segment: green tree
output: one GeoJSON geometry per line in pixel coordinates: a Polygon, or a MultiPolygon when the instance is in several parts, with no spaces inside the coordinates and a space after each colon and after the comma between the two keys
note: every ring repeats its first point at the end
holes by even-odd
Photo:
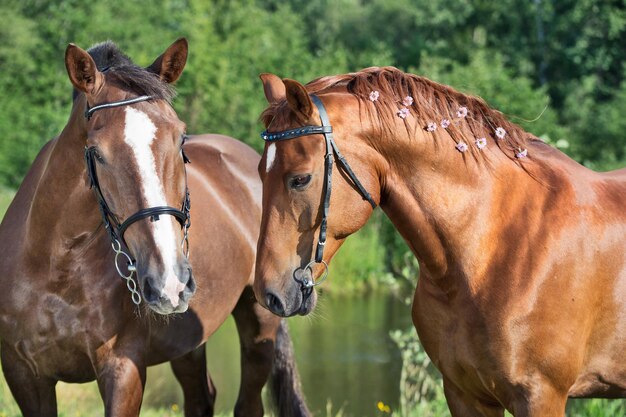
{"type": "Polygon", "coordinates": [[[261,127],[257,120],[267,103],[264,98],[262,86],[258,77],[261,72],[273,72],[280,76],[305,80],[324,75],[334,70],[345,71],[345,52],[335,51],[315,56],[306,48],[304,37],[298,16],[288,8],[280,8],[272,13],[258,6],[252,1],[236,3],[224,1],[217,1],[210,5],[201,0],[190,0],[184,19],[192,29],[188,33],[190,44],[197,46],[190,56],[188,67],[178,86],[181,96],[176,105],[182,118],[188,122],[190,133],[213,132],[231,135],[260,148],[262,144],[259,138],[261,127]]]}
{"type": "Polygon", "coordinates": [[[414,72],[423,74],[436,81],[453,86],[463,92],[479,96],[485,99],[490,106],[501,111],[512,121],[520,125],[528,131],[536,135],[554,143],[561,139],[568,139],[568,130],[559,125],[558,115],[545,88],[536,88],[528,77],[515,76],[513,72],[505,66],[503,57],[486,49],[475,50],[469,63],[465,65],[446,59],[431,57],[424,60],[422,66],[414,72]]]}

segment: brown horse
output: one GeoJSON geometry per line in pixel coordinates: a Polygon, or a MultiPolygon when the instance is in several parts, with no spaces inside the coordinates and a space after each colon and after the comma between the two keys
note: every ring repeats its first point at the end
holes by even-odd
{"type": "Polygon", "coordinates": [[[263,183],[263,211],[254,288],[258,301],[281,316],[309,313],[315,304],[314,279],[325,273],[325,265],[347,237],[362,227],[378,203],[408,243],[421,267],[411,315],[423,346],[443,375],[445,393],[452,416],[502,416],[505,409],[517,416],[563,416],[567,397],[625,397],[626,389],[626,169],[602,174],[590,171],[507,120],[480,99],[394,68],[371,68],[352,74],[321,78],[306,85],[267,74],[261,76],[269,106],[264,115],[266,148],[259,167],[263,183]],[[339,174],[330,179],[328,165],[336,154],[339,174]],[[320,242],[315,259],[311,253],[316,241],[320,242]]]}
{"type": "Polygon", "coordinates": [[[6,380],[24,416],[57,416],[55,382],[84,382],[96,379],[104,402],[107,416],[138,416],[148,366],[169,360],[185,394],[185,416],[212,416],[216,390],[207,374],[204,342],[232,312],[241,340],[242,383],[234,414],[238,416],[263,416],[261,390],[271,372],[281,415],[308,415],[303,403],[292,358],[290,339],[279,319],[256,304],[251,287],[260,213],[260,182],[256,173],[259,156],[244,144],[220,135],[191,136],[183,149],[193,163],[185,168],[182,147],[186,130],[169,103],[174,93],[170,84],[180,76],[187,60],[187,41],[180,38],[146,69],[136,66],[109,41],[87,51],[69,44],[64,61],[76,92],[71,115],[61,134],[43,147],[0,225],[0,283],[0,333],[2,366],[6,380]],[[189,229],[187,188],[191,195],[193,227],[189,229]],[[176,313],[165,318],[154,313],[176,313]],[[190,262],[184,252],[191,247],[190,262]]]}

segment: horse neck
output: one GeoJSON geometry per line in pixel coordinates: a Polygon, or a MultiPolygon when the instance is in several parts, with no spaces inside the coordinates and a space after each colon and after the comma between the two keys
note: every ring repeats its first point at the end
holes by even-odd
{"type": "Polygon", "coordinates": [[[59,254],[69,253],[69,249],[73,248],[93,235],[101,221],[96,201],[87,183],[86,168],[84,160],[84,148],[87,137],[86,125],[83,114],[85,106],[84,99],[80,97],[76,99],[69,121],[62,132],[52,143],[41,174],[36,185],[27,221],[27,233],[31,238],[26,240],[32,243],[31,251],[38,254],[55,251],[59,254]]]}
{"type": "MultiPolygon", "coordinates": [[[[462,154],[455,149],[453,139],[440,137],[434,145],[432,137],[413,137],[394,141],[388,153],[385,147],[379,147],[389,165],[384,177],[381,206],[397,229],[403,236],[420,263],[420,273],[442,283],[449,277],[474,276],[477,262],[483,255],[483,242],[476,236],[488,236],[491,231],[492,220],[506,202],[497,199],[498,190],[514,193],[514,184],[521,184],[530,187],[531,177],[494,145],[482,151],[486,153],[490,163],[486,164],[481,154],[475,159],[468,153],[462,154]]],[[[467,138],[465,143],[474,143],[467,138]]]]}

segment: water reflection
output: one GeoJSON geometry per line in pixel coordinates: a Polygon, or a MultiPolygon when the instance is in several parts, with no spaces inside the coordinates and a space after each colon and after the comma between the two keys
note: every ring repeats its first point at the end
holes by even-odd
{"type": "MultiPolygon", "coordinates": [[[[325,415],[326,403],[331,400],[335,412],[342,406],[345,414],[358,417],[378,415],[376,404],[380,400],[396,408],[398,401],[401,364],[400,353],[389,337],[389,330],[410,327],[410,309],[391,296],[379,293],[356,296],[334,297],[321,297],[314,317],[290,318],[289,323],[302,383],[309,406],[317,415],[325,415]]],[[[209,341],[207,349],[209,371],[218,389],[217,411],[232,412],[239,385],[239,347],[234,322],[230,318],[209,341]]],[[[169,406],[182,403],[182,394],[168,366],[162,366],[149,369],[144,405],[149,406],[169,406]]]]}

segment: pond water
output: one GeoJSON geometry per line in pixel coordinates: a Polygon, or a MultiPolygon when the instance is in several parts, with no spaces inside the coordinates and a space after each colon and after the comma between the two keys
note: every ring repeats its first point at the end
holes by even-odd
{"type": "MultiPolygon", "coordinates": [[[[362,295],[321,297],[313,317],[297,317],[288,319],[303,388],[310,409],[318,416],[326,416],[326,409],[331,404],[333,413],[342,409],[345,415],[360,417],[379,415],[376,402],[381,401],[395,409],[398,405],[401,364],[400,352],[388,335],[391,330],[408,328],[411,324],[409,307],[390,295],[377,293],[362,295]]],[[[217,388],[217,412],[232,412],[239,385],[239,346],[234,321],[230,318],[208,342],[208,367],[217,388]]],[[[182,394],[167,364],[149,369],[144,406],[170,407],[174,404],[182,404],[182,394]]]]}

